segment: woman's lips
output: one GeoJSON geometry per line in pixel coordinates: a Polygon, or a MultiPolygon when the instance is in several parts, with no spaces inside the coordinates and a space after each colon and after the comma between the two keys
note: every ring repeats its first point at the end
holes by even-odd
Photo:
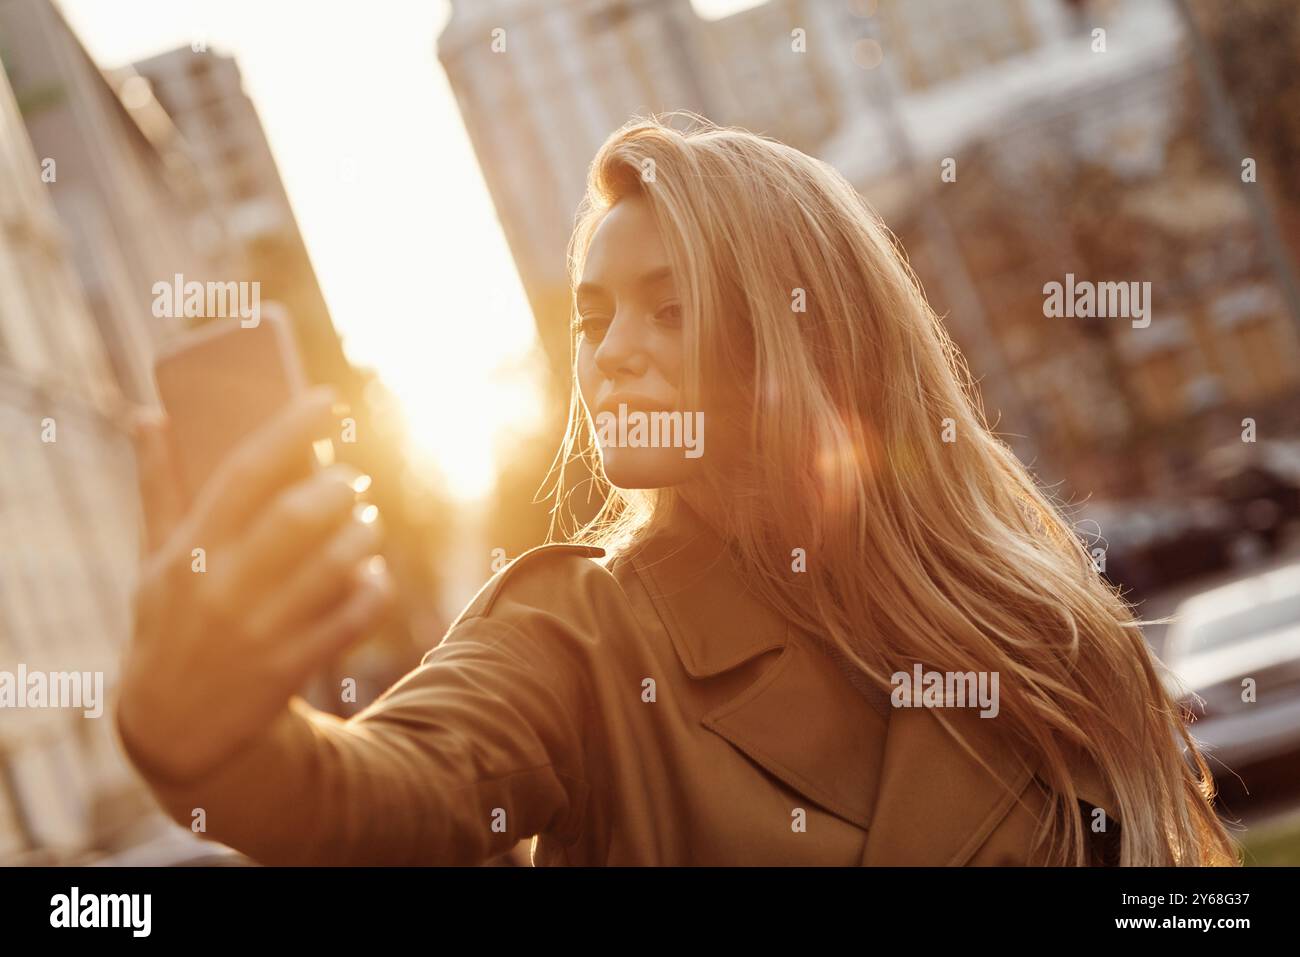
{"type": "Polygon", "coordinates": [[[652,399],[648,397],[633,395],[623,395],[612,397],[601,402],[597,408],[597,414],[604,414],[619,415],[620,405],[626,408],[627,413],[640,412],[670,412],[675,410],[670,404],[652,399]]]}

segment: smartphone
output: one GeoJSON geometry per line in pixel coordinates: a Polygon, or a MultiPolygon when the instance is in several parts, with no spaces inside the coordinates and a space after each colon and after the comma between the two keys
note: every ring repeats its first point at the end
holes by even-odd
{"type": "MultiPolygon", "coordinates": [[[[304,370],[286,317],[265,307],[259,324],[249,327],[227,320],[217,320],[185,336],[155,361],[155,380],[169,423],[171,451],[187,506],[195,501],[201,488],[226,457],[281,407],[308,388],[304,370]]],[[[317,460],[308,449],[304,458],[302,478],[309,475],[317,460]]]]}

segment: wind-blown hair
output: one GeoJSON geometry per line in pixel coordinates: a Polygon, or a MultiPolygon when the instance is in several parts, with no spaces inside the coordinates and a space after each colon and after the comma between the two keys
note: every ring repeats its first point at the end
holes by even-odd
{"type": "MultiPolygon", "coordinates": [[[[577,284],[591,237],[606,211],[625,196],[646,198],[669,253],[684,311],[685,407],[709,409],[712,449],[722,429],[741,454],[706,468],[704,499],[728,505],[707,513],[733,543],[757,592],[796,627],[832,641],[881,688],[919,661],[929,670],[1000,674],[1000,724],[1025,753],[1041,756],[1052,803],[1034,846],[1055,864],[1085,863],[1086,840],[1066,753],[1086,754],[1115,798],[1123,865],[1235,864],[1235,848],[1211,808],[1212,779],[1126,603],[1098,574],[1085,545],[1015,456],[987,427],[964,365],[891,235],[849,183],[829,166],[779,142],[690,117],[685,132],[657,119],[634,121],[610,136],[593,161],[569,252],[571,280],[577,284]],[[791,553],[798,546],[809,556],[806,574],[791,574],[791,553]],[[806,312],[792,310],[801,289],[806,312]]],[[[585,458],[607,496],[599,515],[576,534],[577,539],[616,548],[654,531],[689,493],[677,488],[632,492],[609,487],[600,470],[590,423],[582,412],[575,377],[571,415],[554,489],[557,511],[565,503],[565,467],[585,458]]]]}

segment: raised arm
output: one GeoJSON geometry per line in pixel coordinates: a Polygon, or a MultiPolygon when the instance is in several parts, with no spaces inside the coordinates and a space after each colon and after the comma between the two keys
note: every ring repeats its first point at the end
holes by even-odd
{"type": "Polygon", "coordinates": [[[296,403],[251,438],[211,481],[187,515],[171,507],[164,436],[154,431],[142,436],[140,464],[151,539],[136,600],[136,629],[124,669],[116,713],[118,731],[126,751],[172,816],[187,827],[202,819],[205,833],[265,863],[474,863],[530,834],[575,827],[585,796],[576,709],[581,681],[572,654],[555,653],[555,641],[572,640],[561,624],[532,629],[527,615],[465,615],[423,663],[363,713],[346,722],[318,711],[293,695],[311,673],[374,626],[387,608],[392,585],[370,560],[378,544],[373,523],[353,516],[355,474],[336,467],[295,483],[290,478],[313,440],[331,429],[331,396],[321,392],[296,403]],[[196,571],[194,548],[205,548],[204,570],[196,571]]]}
{"type": "Polygon", "coordinates": [[[172,781],[142,760],[137,763],[162,804],[176,821],[188,826],[201,808],[208,835],[266,864],[476,864],[507,850],[518,840],[539,832],[577,833],[587,793],[580,716],[572,713],[577,689],[566,670],[545,654],[545,636],[525,635],[509,624],[475,617],[458,625],[421,665],[360,714],[346,721],[319,711],[295,697],[262,734],[219,767],[193,780],[172,781]]]}

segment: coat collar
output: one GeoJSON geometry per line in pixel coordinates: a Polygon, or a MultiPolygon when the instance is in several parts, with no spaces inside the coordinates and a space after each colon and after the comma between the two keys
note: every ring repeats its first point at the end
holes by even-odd
{"type": "Polygon", "coordinates": [[[1011,745],[995,721],[966,710],[892,709],[887,722],[857,694],[829,659],[754,594],[724,541],[702,521],[682,518],[634,548],[629,558],[660,616],[687,674],[700,681],[729,672],[762,655],[779,652],[771,666],[703,718],[701,723],[812,802],[867,830],[862,863],[869,865],[959,865],[967,863],[1025,792],[1038,768],[1011,745]],[[979,755],[987,767],[961,747],[958,731],[979,755]]]}
{"type": "Polygon", "coordinates": [[[788,624],[751,593],[724,540],[704,523],[685,512],[661,530],[634,548],[630,558],[666,626],[681,663],[692,678],[708,678],[724,673],[764,653],[785,647],[788,636],[788,624]]]}

